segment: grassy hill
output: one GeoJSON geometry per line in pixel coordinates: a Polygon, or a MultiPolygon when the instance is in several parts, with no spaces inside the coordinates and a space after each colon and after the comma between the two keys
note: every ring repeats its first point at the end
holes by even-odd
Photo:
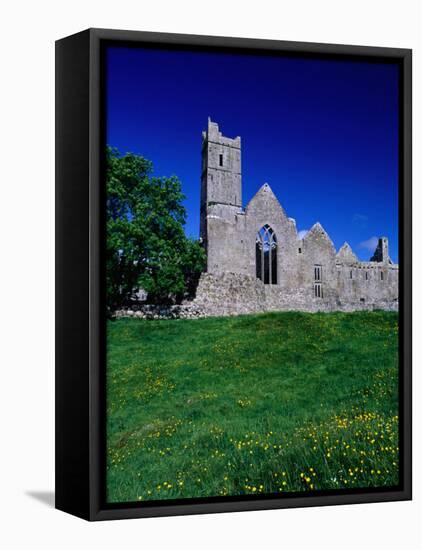
{"type": "Polygon", "coordinates": [[[133,319],[109,320],[107,363],[107,497],[109,502],[304,491],[394,485],[398,484],[398,318],[396,313],[380,312],[313,314],[289,312],[226,318],[162,321],[144,321],[133,319]]]}

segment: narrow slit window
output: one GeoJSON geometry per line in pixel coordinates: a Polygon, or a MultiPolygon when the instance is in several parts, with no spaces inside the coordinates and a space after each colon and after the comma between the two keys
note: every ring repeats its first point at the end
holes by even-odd
{"type": "Polygon", "coordinates": [[[354,278],[353,277],[353,272],[354,271],[350,270],[350,279],[354,278]]]}
{"type": "Polygon", "coordinates": [[[302,252],[302,250],[299,246],[298,251],[300,255],[302,252]]]}
{"type": "Polygon", "coordinates": [[[384,274],[381,270],[380,275],[381,281],[385,280],[384,279],[384,274]]]}
{"type": "Polygon", "coordinates": [[[365,272],[365,279],[368,280],[368,272],[365,272]]]}
{"type": "Polygon", "coordinates": [[[223,154],[220,154],[219,157],[219,166],[223,166],[223,154]]]}
{"type": "Polygon", "coordinates": [[[320,265],[315,265],[314,268],[314,296],[317,298],[322,298],[323,296],[322,281],[322,266],[320,265]]]}
{"type": "Polygon", "coordinates": [[[314,280],[317,281],[322,281],[322,266],[319,265],[315,265],[314,268],[314,280]]]}
{"type": "Polygon", "coordinates": [[[317,298],[323,298],[323,291],[321,283],[315,283],[314,286],[314,296],[317,298]]]}

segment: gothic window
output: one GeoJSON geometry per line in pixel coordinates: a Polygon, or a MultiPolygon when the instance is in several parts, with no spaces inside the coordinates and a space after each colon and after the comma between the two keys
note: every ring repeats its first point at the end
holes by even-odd
{"type": "Polygon", "coordinates": [[[322,298],[323,296],[322,281],[322,266],[320,265],[314,265],[314,296],[318,298],[322,298]]]}
{"type": "Polygon", "coordinates": [[[256,236],[256,277],[262,280],[266,284],[277,284],[277,238],[272,228],[267,224],[259,230],[256,236]]]}

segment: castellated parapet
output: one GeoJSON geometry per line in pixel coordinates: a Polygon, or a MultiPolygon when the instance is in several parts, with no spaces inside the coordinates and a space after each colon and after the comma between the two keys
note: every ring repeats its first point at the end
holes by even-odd
{"type": "Polygon", "coordinates": [[[295,220],[288,217],[269,185],[265,183],[246,206],[242,207],[241,137],[232,139],[223,135],[217,124],[209,119],[207,129],[202,135],[202,162],[200,218],[200,235],[207,254],[206,272],[201,277],[194,303],[209,315],[220,315],[280,310],[320,311],[377,309],[398,310],[398,279],[399,267],[389,258],[387,237],[381,236],[370,262],[360,261],[347,242],[337,252],[329,236],[318,221],[301,240],[298,236],[295,220]]]}

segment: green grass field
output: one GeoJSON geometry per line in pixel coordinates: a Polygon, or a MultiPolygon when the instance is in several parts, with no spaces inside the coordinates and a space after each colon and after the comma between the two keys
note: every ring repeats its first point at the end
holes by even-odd
{"type": "Polygon", "coordinates": [[[380,312],[309,314],[292,312],[194,320],[147,321],[132,319],[108,321],[107,405],[107,499],[112,502],[269,493],[398,485],[398,318],[396,313],[380,312]]]}

